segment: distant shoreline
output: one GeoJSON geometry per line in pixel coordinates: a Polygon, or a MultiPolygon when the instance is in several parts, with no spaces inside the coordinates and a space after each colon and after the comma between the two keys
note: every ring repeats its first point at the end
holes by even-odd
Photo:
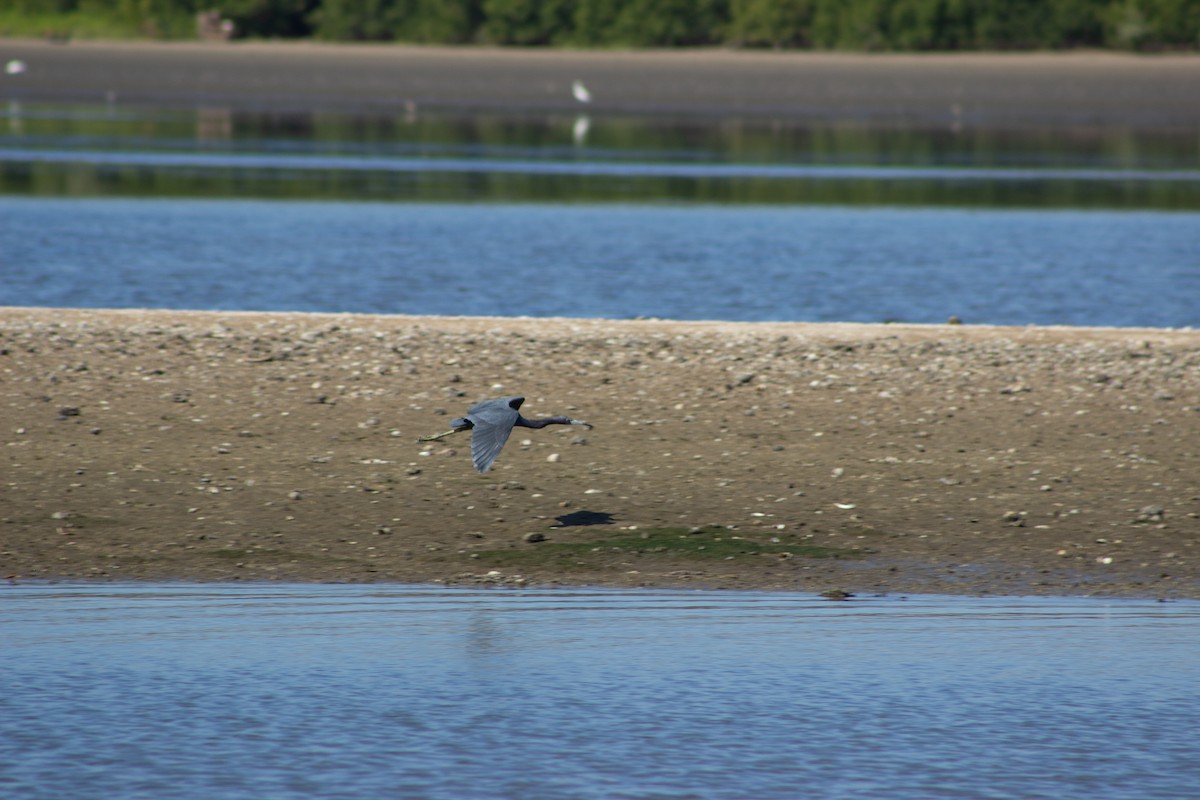
{"type": "Polygon", "coordinates": [[[1194,90],[1200,83],[1200,55],[1140,56],[1100,52],[985,54],[859,54],[776,52],[697,49],[674,51],[579,51],[461,47],[242,42],[227,44],[186,43],[74,42],[64,45],[32,40],[0,40],[0,60],[20,59],[29,67],[22,75],[0,75],[0,100],[8,102],[127,103],[275,110],[333,110],[392,113],[424,109],[526,113],[636,114],[773,118],[816,122],[868,122],[873,124],[1075,128],[1106,127],[1200,129],[1200,107],[1194,90]],[[592,103],[579,103],[570,92],[574,80],[582,80],[592,93],[592,103]]]}

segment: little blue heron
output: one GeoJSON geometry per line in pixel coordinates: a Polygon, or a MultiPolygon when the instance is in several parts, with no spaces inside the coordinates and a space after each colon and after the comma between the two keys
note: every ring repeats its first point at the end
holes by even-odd
{"type": "Polygon", "coordinates": [[[459,432],[471,430],[472,459],[476,470],[482,474],[488,471],[499,454],[514,427],[538,429],[554,424],[577,425],[592,429],[592,424],[565,416],[553,416],[541,419],[525,419],[518,410],[526,398],[520,396],[485,400],[469,408],[466,417],[454,419],[450,424],[451,430],[438,434],[418,438],[419,442],[435,441],[459,432]]]}

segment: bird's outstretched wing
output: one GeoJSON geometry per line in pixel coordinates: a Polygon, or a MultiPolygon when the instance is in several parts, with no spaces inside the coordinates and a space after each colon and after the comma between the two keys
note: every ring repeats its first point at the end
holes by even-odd
{"type": "Polygon", "coordinates": [[[471,443],[473,464],[478,472],[485,473],[489,470],[505,444],[519,416],[518,409],[524,400],[521,396],[483,401],[469,409],[468,417],[473,423],[471,443]]]}

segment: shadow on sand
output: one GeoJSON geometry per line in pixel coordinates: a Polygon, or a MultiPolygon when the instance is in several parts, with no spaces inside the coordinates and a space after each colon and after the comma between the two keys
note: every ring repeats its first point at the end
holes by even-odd
{"type": "Polygon", "coordinates": [[[552,527],[577,527],[599,525],[614,525],[615,519],[611,513],[582,510],[572,513],[561,515],[556,518],[558,524],[552,527]]]}

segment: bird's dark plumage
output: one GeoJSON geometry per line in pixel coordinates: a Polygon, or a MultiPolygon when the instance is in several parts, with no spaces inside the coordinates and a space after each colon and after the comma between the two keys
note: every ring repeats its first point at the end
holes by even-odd
{"type": "Polygon", "coordinates": [[[514,427],[524,427],[538,429],[554,424],[579,425],[592,429],[592,424],[564,416],[556,416],[539,419],[525,419],[518,411],[526,398],[517,396],[482,401],[468,409],[466,417],[451,421],[451,431],[432,437],[425,437],[423,441],[440,438],[453,433],[470,430],[472,439],[472,460],[477,471],[484,474],[488,471],[504,446],[514,427]]]}

